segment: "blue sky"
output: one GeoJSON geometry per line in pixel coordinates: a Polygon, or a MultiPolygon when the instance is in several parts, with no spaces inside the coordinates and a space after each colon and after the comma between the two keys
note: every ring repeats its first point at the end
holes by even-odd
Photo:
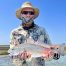
{"type": "Polygon", "coordinates": [[[17,19],[15,14],[17,9],[21,7],[22,3],[24,3],[26,1],[32,2],[33,6],[39,8],[40,12],[40,13],[39,17],[35,19],[35,23],[39,25],[40,26],[44,27],[48,33],[50,38],[53,44],[54,43],[58,43],[58,44],[62,43],[66,43],[66,0],[0,0],[0,44],[9,44],[10,36],[10,34],[11,30],[17,27],[21,24],[21,20],[17,19]]]}

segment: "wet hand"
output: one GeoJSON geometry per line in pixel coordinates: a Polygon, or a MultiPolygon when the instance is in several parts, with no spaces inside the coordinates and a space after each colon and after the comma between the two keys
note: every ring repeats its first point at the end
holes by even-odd
{"type": "Polygon", "coordinates": [[[18,54],[20,55],[18,55],[21,60],[25,60],[30,58],[31,56],[31,54],[29,52],[25,51],[22,52],[18,54]]]}
{"type": "Polygon", "coordinates": [[[53,59],[54,53],[50,48],[44,50],[47,50],[43,52],[44,54],[44,56],[41,56],[46,60],[48,60],[53,59]]]}

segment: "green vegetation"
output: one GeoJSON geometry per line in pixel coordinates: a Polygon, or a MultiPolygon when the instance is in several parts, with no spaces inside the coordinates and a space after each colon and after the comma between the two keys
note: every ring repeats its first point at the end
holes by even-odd
{"type": "Polygon", "coordinates": [[[0,50],[0,55],[8,55],[10,53],[6,52],[9,50],[0,50]]]}
{"type": "Polygon", "coordinates": [[[8,55],[9,53],[8,52],[9,47],[10,49],[9,45],[0,45],[0,55],[8,55]]]}

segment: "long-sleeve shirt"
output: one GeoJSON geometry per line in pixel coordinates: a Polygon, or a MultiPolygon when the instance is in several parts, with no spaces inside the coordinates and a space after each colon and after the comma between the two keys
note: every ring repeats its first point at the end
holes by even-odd
{"type": "Polygon", "coordinates": [[[23,27],[23,25],[21,25],[17,28],[13,30],[12,31],[10,37],[10,48],[11,48],[19,44],[23,44],[24,42],[28,42],[35,41],[33,42],[39,41],[43,42],[47,44],[51,44],[51,42],[47,33],[45,29],[35,24],[29,28],[23,27]]]}

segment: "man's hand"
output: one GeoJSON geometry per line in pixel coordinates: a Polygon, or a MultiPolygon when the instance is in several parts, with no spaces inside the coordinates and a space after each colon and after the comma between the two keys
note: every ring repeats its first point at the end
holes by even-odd
{"type": "Polygon", "coordinates": [[[46,48],[44,52],[43,50],[44,56],[41,57],[45,59],[43,60],[49,60],[53,59],[54,53],[50,48],[46,48]]]}
{"type": "Polygon", "coordinates": [[[18,54],[20,55],[18,55],[21,60],[25,60],[30,58],[31,56],[32,55],[28,52],[24,51],[20,53],[18,54]]]}

